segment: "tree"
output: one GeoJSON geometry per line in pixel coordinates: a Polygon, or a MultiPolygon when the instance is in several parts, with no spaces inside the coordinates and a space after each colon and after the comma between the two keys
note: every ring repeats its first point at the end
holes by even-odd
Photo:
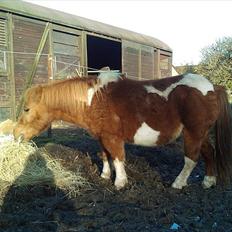
{"type": "Polygon", "coordinates": [[[218,84],[222,85],[226,87],[230,96],[232,93],[232,37],[225,37],[223,38],[218,40],[213,44],[205,48],[201,51],[202,55],[202,59],[200,63],[196,68],[196,72],[206,77],[211,80],[214,84],[218,84]]]}

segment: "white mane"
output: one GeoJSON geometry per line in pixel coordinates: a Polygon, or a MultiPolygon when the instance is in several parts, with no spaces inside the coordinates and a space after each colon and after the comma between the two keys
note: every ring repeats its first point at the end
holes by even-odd
{"type": "Polygon", "coordinates": [[[99,83],[97,87],[98,88],[93,88],[93,87],[88,89],[88,94],[87,92],[88,97],[88,101],[87,102],[90,107],[92,100],[92,99],[95,93],[99,91],[101,88],[106,87],[109,83],[113,82],[117,82],[120,78],[120,73],[117,71],[112,71],[108,70],[106,71],[102,71],[98,77],[99,83]]]}
{"type": "Polygon", "coordinates": [[[118,81],[120,77],[120,73],[115,71],[103,71],[105,72],[101,72],[99,76],[98,77],[98,78],[100,82],[99,87],[103,87],[108,85],[108,83],[112,82],[116,82],[118,81]]]}

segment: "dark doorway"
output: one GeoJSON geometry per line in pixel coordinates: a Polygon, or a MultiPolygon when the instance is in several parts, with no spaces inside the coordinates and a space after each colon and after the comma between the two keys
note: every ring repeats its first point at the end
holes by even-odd
{"type": "MultiPolygon", "coordinates": [[[[107,66],[112,70],[120,70],[121,72],[121,43],[116,41],[111,40],[98,37],[95,36],[87,35],[87,47],[88,63],[88,67],[91,68],[96,69],[100,69],[107,66]]],[[[91,69],[88,70],[91,71],[91,69]]]]}

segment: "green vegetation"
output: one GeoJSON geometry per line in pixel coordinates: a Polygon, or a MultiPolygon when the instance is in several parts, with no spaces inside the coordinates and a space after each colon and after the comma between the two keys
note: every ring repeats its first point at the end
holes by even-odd
{"type": "Polygon", "coordinates": [[[218,40],[213,44],[206,47],[201,51],[202,59],[198,65],[187,64],[176,68],[180,74],[187,73],[196,73],[206,77],[210,80],[215,84],[221,85],[225,86],[227,90],[230,97],[230,101],[232,102],[232,37],[225,37],[218,40]]]}
{"type": "Polygon", "coordinates": [[[200,64],[195,67],[195,71],[211,80],[214,84],[217,84],[222,85],[226,87],[231,98],[232,96],[232,37],[225,37],[223,38],[218,40],[213,44],[207,47],[202,50],[202,59],[200,63],[200,64]]]}

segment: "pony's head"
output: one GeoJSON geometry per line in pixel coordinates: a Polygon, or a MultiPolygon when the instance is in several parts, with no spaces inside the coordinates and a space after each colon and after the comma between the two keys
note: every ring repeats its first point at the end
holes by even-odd
{"type": "Polygon", "coordinates": [[[47,108],[45,104],[43,104],[41,100],[43,88],[42,86],[36,86],[27,90],[26,94],[25,95],[25,102],[23,112],[22,112],[14,129],[14,135],[15,139],[21,138],[22,139],[27,141],[34,137],[38,135],[46,129],[48,128],[51,122],[47,108]]]}

